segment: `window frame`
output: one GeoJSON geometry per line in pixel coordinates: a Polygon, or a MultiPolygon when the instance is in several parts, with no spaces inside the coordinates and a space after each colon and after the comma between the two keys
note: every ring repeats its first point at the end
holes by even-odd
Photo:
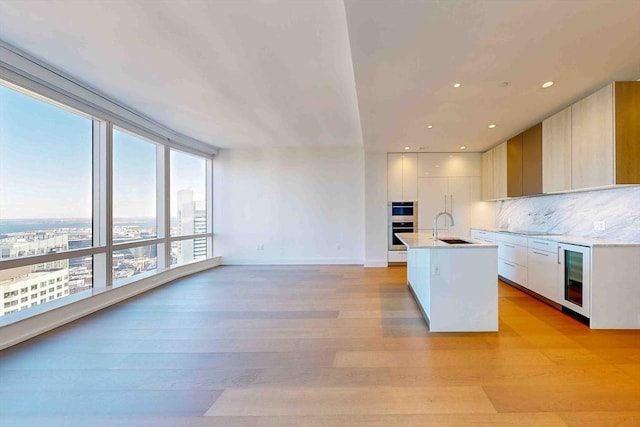
{"type": "MultiPolygon", "coordinates": [[[[92,289],[81,293],[87,297],[141,280],[179,266],[213,259],[213,160],[216,150],[206,152],[195,149],[154,131],[163,128],[159,125],[149,129],[121,117],[108,110],[96,107],[96,99],[85,100],[72,95],[73,91],[67,92],[54,89],[52,85],[36,81],[5,67],[0,61],[0,84],[8,88],[92,120],[93,133],[92,150],[92,222],[93,232],[92,247],[67,250],[54,253],[34,254],[16,258],[0,259],[0,270],[15,268],[81,257],[92,257],[92,289]],[[156,238],[113,243],[113,133],[114,127],[135,137],[146,140],[156,145],[156,238]],[[207,232],[191,235],[171,236],[170,187],[170,154],[171,150],[195,156],[204,160],[206,167],[206,198],[207,232]],[[119,250],[136,248],[150,245],[157,245],[156,271],[132,276],[126,280],[113,281],[113,254],[119,250]],[[205,258],[181,264],[171,265],[171,242],[196,238],[207,238],[207,254],[205,258]]],[[[38,305],[33,307],[33,314],[28,314],[29,308],[23,310],[28,317],[76,301],[78,294],[64,295],[60,300],[70,299],[67,303],[60,304],[38,305]]],[[[97,93],[92,93],[102,101],[112,102],[97,93]]]]}

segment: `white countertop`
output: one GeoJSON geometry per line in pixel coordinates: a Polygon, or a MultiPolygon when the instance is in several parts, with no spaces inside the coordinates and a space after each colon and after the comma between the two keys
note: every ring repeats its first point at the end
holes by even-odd
{"type": "Polygon", "coordinates": [[[431,233],[398,233],[394,234],[410,249],[421,248],[453,249],[470,248],[468,249],[479,248],[497,248],[497,245],[481,241],[468,237],[463,237],[445,234],[439,234],[439,238],[459,239],[472,242],[472,244],[450,244],[438,240],[434,240],[431,233]]]}
{"type": "Polygon", "coordinates": [[[513,230],[493,228],[485,228],[473,227],[473,229],[495,232],[512,234],[527,237],[533,237],[537,239],[549,240],[561,243],[573,244],[582,246],[593,247],[614,247],[618,246],[623,247],[632,247],[636,246],[640,247],[640,242],[631,242],[597,238],[593,238],[565,235],[558,235],[541,233],[539,234],[533,234],[536,232],[526,231],[519,232],[513,230]]]}

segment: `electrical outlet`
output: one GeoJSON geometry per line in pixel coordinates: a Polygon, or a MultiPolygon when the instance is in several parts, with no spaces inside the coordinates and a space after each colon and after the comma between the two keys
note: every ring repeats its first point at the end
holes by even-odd
{"type": "Polygon", "coordinates": [[[340,243],[336,244],[336,249],[339,250],[341,249],[341,245],[339,244],[340,243]]]}
{"type": "Polygon", "coordinates": [[[508,225],[511,225],[511,218],[507,218],[507,221],[508,225]]]}
{"type": "Polygon", "coordinates": [[[433,267],[432,275],[435,276],[440,276],[440,266],[436,264],[433,267]]]}
{"type": "Polygon", "coordinates": [[[606,227],[605,225],[605,221],[594,221],[594,230],[597,231],[605,231],[606,227]]]}

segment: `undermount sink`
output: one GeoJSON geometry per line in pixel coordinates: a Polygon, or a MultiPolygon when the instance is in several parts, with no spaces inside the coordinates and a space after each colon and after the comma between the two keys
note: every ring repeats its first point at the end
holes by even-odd
{"type": "Polygon", "coordinates": [[[440,239],[438,240],[449,244],[473,244],[472,242],[464,241],[466,240],[456,239],[440,239]]]}

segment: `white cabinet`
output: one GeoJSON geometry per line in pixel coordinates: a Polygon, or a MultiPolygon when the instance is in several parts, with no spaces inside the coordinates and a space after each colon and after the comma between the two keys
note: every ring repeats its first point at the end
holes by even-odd
{"type": "Polygon", "coordinates": [[[475,239],[489,243],[494,243],[495,241],[495,237],[494,233],[489,231],[476,229],[472,229],[470,232],[470,236],[475,239]]]}
{"type": "Polygon", "coordinates": [[[571,146],[572,130],[571,107],[568,107],[547,119],[542,122],[542,154],[543,158],[542,162],[543,172],[543,193],[557,192],[571,189],[571,146]]]}
{"type": "Polygon", "coordinates": [[[562,296],[558,278],[558,242],[533,238],[528,238],[528,255],[527,259],[528,267],[528,274],[527,287],[538,294],[556,303],[561,303],[562,296]]]}
{"type": "Polygon", "coordinates": [[[419,208],[418,227],[421,232],[433,232],[433,221],[436,214],[440,212],[450,212],[453,216],[455,225],[451,226],[449,217],[441,217],[438,222],[438,230],[445,230],[460,236],[468,235],[471,221],[471,207],[473,202],[480,201],[480,177],[420,177],[419,182],[418,202],[419,208]]]}
{"type": "MultiPolygon", "coordinates": [[[[418,213],[418,227],[420,231],[429,232],[433,230],[432,226],[435,215],[440,212],[446,211],[448,206],[448,185],[449,179],[445,177],[434,177],[430,178],[419,178],[418,183],[418,204],[419,208],[418,213]]],[[[441,218],[437,228],[443,230],[448,229],[448,223],[445,222],[445,218],[441,218]]]]}
{"type": "Polygon", "coordinates": [[[480,176],[480,155],[475,153],[418,153],[418,177],[465,177],[480,176]]]}
{"type": "Polygon", "coordinates": [[[526,287],[527,283],[527,237],[504,233],[495,233],[495,238],[498,245],[498,272],[500,276],[510,281],[526,287]]]}
{"type": "Polygon", "coordinates": [[[388,153],[387,182],[387,201],[416,201],[418,196],[417,185],[418,161],[418,153],[388,153]]]}

